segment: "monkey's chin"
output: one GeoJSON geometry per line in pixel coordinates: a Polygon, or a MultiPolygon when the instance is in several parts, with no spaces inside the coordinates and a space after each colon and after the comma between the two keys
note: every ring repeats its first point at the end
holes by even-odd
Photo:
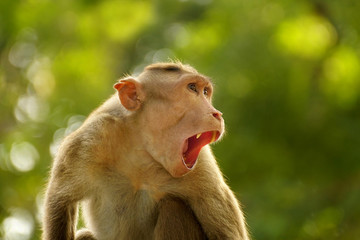
{"type": "Polygon", "coordinates": [[[185,140],[182,150],[183,154],[182,157],[182,161],[184,165],[188,170],[192,170],[196,164],[198,159],[198,156],[202,148],[206,145],[216,141],[220,136],[221,135],[219,131],[208,131],[206,132],[197,134],[185,140]]]}

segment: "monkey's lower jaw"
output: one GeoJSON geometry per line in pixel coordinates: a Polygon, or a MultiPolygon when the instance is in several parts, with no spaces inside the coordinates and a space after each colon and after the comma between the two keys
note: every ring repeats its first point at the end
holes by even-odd
{"type": "Polygon", "coordinates": [[[202,147],[206,145],[216,141],[220,136],[220,132],[216,131],[207,131],[209,132],[200,133],[193,136],[185,140],[183,147],[183,162],[185,166],[189,169],[192,169],[196,163],[199,154],[202,147]]]}

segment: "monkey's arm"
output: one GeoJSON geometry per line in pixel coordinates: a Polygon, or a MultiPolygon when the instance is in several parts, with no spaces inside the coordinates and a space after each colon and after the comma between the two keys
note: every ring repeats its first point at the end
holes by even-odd
{"type": "Polygon", "coordinates": [[[89,185],[86,176],[87,172],[82,165],[84,160],[81,157],[82,146],[80,141],[77,141],[69,137],[59,151],[59,156],[55,159],[52,171],[45,198],[45,208],[43,222],[43,240],[73,240],[75,237],[77,218],[77,204],[84,196],[89,185]]]}
{"type": "Polygon", "coordinates": [[[192,172],[187,181],[192,181],[190,191],[194,191],[189,196],[187,200],[195,214],[206,234],[209,239],[234,239],[247,240],[249,239],[245,224],[244,218],[238,202],[233,193],[224,181],[223,177],[209,148],[205,147],[202,151],[197,168],[194,172],[192,172]]]}
{"type": "Polygon", "coordinates": [[[206,234],[209,239],[231,239],[248,240],[248,237],[242,214],[239,209],[238,203],[232,193],[229,189],[214,189],[207,192],[202,192],[194,199],[189,201],[194,212],[206,234]]]}
{"type": "Polygon", "coordinates": [[[71,200],[69,196],[63,196],[57,188],[58,187],[50,186],[45,199],[45,208],[43,228],[43,240],[54,240],[58,239],[67,240],[74,239],[76,219],[77,206],[76,202],[71,200]]]}

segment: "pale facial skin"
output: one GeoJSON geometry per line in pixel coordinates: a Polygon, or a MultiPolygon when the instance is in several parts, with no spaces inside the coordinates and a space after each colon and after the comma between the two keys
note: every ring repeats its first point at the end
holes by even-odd
{"type": "MultiPolygon", "coordinates": [[[[202,147],[207,144],[216,141],[222,134],[224,130],[224,121],[222,117],[222,113],[215,109],[211,103],[213,88],[211,82],[205,77],[193,74],[185,74],[175,81],[161,81],[156,85],[157,89],[148,89],[145,82],[145,86],[143,90],[135,79],[128,79],[125,81],[131,81],[131,88],[136,91],[136,95],[143,96],[146,102],[146,95],[152,95],[152,91],[159,89],[167,89],[158,96],[147,102],[143,109],[140,124],[142,129],[141,136],[148,152],[155,160],[159,161],[170,174],[174,177],[180,177],[192,170],[196,163],[197,157],[202,147]]],[[[135,101],[145,101],[140,99],[134,97],[135,101]]],[[[114,87],[119,88],[120,83],[114,87]]]]}

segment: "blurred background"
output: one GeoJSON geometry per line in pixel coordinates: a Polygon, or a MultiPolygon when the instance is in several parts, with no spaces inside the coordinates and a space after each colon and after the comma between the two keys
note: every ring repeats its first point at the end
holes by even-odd
{"type": "Polygon", "coordinates": [[[126,73],[137,74],[149,63],[176,58],[191,65],[215,80],[215,106],[223,112],[227,127],[227,134],[223,141],[214,146],[214,152],[229,184],[243,204],[251,234],[256,240],[289,239],[333,239],[350,240],[359,239],[360,231],[360,1],[284,0],[159,0],[155,1],[137,0],[64,0],[60,1],[40,0],[0,0],[0,240],[39,239],[44,190],[52,160],[61,139],[79,126],[88,114],[114,92],[112,85],[126,73]]]}

